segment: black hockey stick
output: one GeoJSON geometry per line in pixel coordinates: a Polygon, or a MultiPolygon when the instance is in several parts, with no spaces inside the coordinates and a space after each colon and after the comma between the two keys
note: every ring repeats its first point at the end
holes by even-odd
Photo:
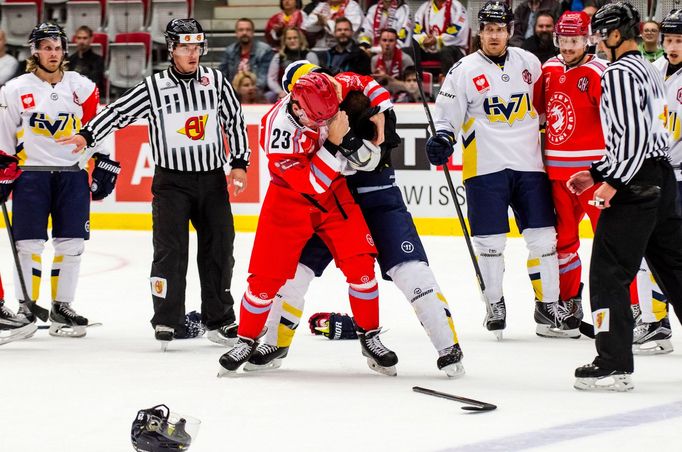
{"type": "Polygon", "coordinates": [[[584,335],[589,338],[594,339],[595,337],[594,329],[593,325],[583,321],[581,321],[579,328],[580,333],[584,335]]]}
{"type": "MultiPolygon", "coordinates": [[[[485,290],[485,284],[482,275],[471,241],[470,235],[463,214],[462,210],[457,199],[457,196],[452,179],[446,162],[442,167],[456,210],[457,215],[477,279],[483,301],[487,303],[483,294],[485,290]]],[[[419,59],[420,54],[420,50],[413,38],[412,44],[415,55],[416,73],[417,84],[429,125],[430,131],[432,136],[436,137],[436,128],[428,105],[425,96],[422,83],[422,71],[419,59]]]]}
{"type": "Polygon", "coordinates": [[[67,166],[20,166],[21,171],[46,172],[77,172],[81,170],[80,166],[77,164],[73,164],[75,165],[67,166]]]}
{"type": "Polygon", "coordinates": [[[497,406],[489,403],[441,392],[417,386],[413,386],[413,391],[431,396],[443,398],[459,402],[466,405],[460,408],[463,410],[470,411],[483,412],[495,410],[497,406]]]}
{"type": "Polygon", "coordinates": [[[11,225],[5,202],[2,202],[2,209],[5,223],[9,238],[10,244],[14,259],[20,284],[26,305],[32,313],[42,321],[47,321],[49,314],[48,310],[40,306],[29,296],[26,285],[22,269],[20,263],[11,225]]]}

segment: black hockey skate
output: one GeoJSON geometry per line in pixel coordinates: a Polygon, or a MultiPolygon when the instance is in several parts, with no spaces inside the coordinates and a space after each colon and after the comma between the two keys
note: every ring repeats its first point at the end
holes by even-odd
{"type": "Polygon", "coordinates": [[[623,371],[603,369],[591,363],[575,369],[575,374],[576,380],[574,384],[575,389],[589,391],[608,391],[623,392],[633,390],[634,386],[631,380],[631,373],[623,371]]]}
{"type": "Polygon", "coordinates": [[[671,341],[672,333],[669,320],[667,316],[657,322],[647,323],[643,322],[640,315],[633,331],[633,344],[632,348],[633,354],[640,355],[649,355],[670,353],[674,350],[671,341]]]}
{"type": "Polygon", "coordinates": [[[238,336],[238,339],[234,347],[220,357],[219,362],[221,367],[217,376],[220,377],[227,375],[235,374],[238,369],[245,363],[246,363],[255,351],[258,344],[254,339],[238,336]]]}
{"type": "Polygon", "coordinates": [[[273,345],[263,343],[258,345],[254,353],[253,353],[244,367],[244,371],[255,371],[272,369],[276,369],[281,367],[282,360],[288,355],[288,347],[280,347],[273,345]]]}
{"type": "Polygon", "coordinates": [[[568,300],[561,302],[564,306],[568,312],[578,319],[582,320],[584,316],[582,305],[582,293],[584,284],[580,282],[578,294],[568,300]]]}
{"type": "Polygon", "coordinates": [[[78,314],[73,310],[68,302],[53,302],[49,317],[51,324],[49,330],[49,334],[56,337],[70,337],[75,338],[86,336],[86,329],[88,325],[88,319],[78,314]]]}
{"type": "Polygon", "coordinates": [[[28,321],[24,316],[16,315],[8,308],[4,305],[4,301],[0,300],[0,346],[10,342],[30,338],[38,328],[35,322],[28,321]]]}
{"type": "Polygon", "coordinates": [[[232,347],[236,344],[237,340],[237,333],[238,325],[235,321],[234,323],[227,324],[215,329],[208,331],[207,336],[208,339],[213,342],[220,345],[232,347]]]}
{"type": "Polygon", "coordinates": [[[506,326],[506,307],[504,297],[503,297],[497,302],[486,303],[486,315],[484,320],[484,324],[487,330],[494,333],[498,341],[503,340],[503,331],[506,326]]]}
{"type": "Polygon", "coordinates": [[[26,322],[35,323],[36,321],[36,317],[25,302],[21,300],[19,300],[19,307],[17,312],[17,316],[22,316],[28,321],[26,322]]]}
{"type": "Polygon", "coordinates": [[[465,371],[462,364],[463,354],[459,344],[455,344],[440,352],[441,356],[438,357],[437,363],[438,369],[444,371],[448,377],[454,378],[464,375],[465,371]]]}
{"type": "Polygon", "coordinates": [[[175,332],[173,328],[167,326],[161,325],[155,325],[155,339],[161,343],[161,351],[164,352],[167,350],[169,344],[174,338],[175,332]]]}
{"type": "Polygon", "coordinates": [[[563,303],[557,302],[541,302],[536,300],[535,306],[534,319],[537,324],[535,333],[539,336],[549,338],[578,338],[582,335],[579,330],[580,320],[572,315],[563,303]]]}
{"type": "Polygon", "coordinates": [[[399,361],[395,353],[383,345],[379,337],[381,331],[381,327],[374,330],[366,331],[358,328],[358,336],[362,349],[363,356],[367,357],[368,366],[373,370],[384,375],[392,376],[396,376],[397,372],[395,366],[399,361]]]}

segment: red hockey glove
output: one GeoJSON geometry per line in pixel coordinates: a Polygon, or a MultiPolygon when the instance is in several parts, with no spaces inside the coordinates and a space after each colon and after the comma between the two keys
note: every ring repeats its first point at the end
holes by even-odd
{"type": "Polygon", "coordinates": [[[22,171],[18,166],[18,161],[17,157],[8,154],[0,150],[0,203],[6,202],[9,197],[14,185],[14,181],[21,175],[22,171]]]}

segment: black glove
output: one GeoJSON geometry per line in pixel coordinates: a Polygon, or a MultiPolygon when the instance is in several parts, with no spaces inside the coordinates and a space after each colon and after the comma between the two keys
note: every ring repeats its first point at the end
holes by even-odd
{"type": "Polygon", "coordinates": [[[331,340],[350,339],[357,339],[356,325],[353,318],[347,314],[333,313],[317,313],[310,317],[309,322],[309,326],[313,334],[319,335],[323,335],[331,340]]]}
{"type": "Polygon", "coordinates": [[[121,170],[119,162],[110,159],[106,156],[102,154],[96,154],[93,156],[96,160],[96,165],[92,175],[92,182],[90,188],[92,195],[92,200],[101,200],[111,194],[116,184],[117,177],[121,170]]]}
{"type": "Polygon", "coordinates": [[[201,321],[201,314],[196,311],[192,311],[186,314],[184,321],[184,326],[174,331],[174,339],[187,339],[201,337],[206,331],[206,327],[201,321]]]}
{"type": "Polygon", "coordinates": [[[454,151],[454,145],[456,141],[453,133],[442,130],[436,132],[436,135],[429,138],[426,144],[426,149],[429,161],[434,165],[438,166],[446,163],[454,151]]]}
{"type": "Polygon", "coordinates": [[[0,151],[0,203],[4,203],[8,200],[14,185],[15,180],[19,177],[22,172],[18,165],[18,160],[16,156],[9,155],[2,151],[0,151]]]}

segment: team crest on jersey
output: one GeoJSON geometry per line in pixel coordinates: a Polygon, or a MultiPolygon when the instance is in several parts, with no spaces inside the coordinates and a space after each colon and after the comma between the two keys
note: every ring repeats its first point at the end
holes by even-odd
{"type": "Polygon", "coordinates": [[[24,110],[28,109],[36,107],[35,106],[35,102],[33,94],[29,93],[21,96],[22,107],[24,110]]]}
{"type": "Polygon", "coordinates": [[[35,135],[50,137],[57,139],[71,136],[79,131],[81,127],[81,119],[71,113],[60,113],[53,119],[48,115],[44,113],[32,113],[29,119],[29,126],[35,135]]]}
{"type": "Polygon", "coordinates": [[[682,88],[679,88],[677,94],[677,101],[680,103],[682,103],[682,88]]]}
{"type": "Polygon", "coordinates": [[[575,122],[576,120],[575,111],[570,98],[565,94],[560,92],[556,92],[548,99],[547,118],[547,126],[551,129],[551,133],[547,133],[547,139],[550,144],[557,145],[562,143],[570,138],[575,129],[575,122]]]}
{"type": "Polygon", "coordinates": [[[207,76],[202,76],[200,80],[200,84],[203,86],[208,86],[210,82],[207,76]]]}
{"type": "Polygon", "coordinates": [[[80,100],[76,92],[74,92],[73,95],[73,101],[75,104],[80,106],[81,104],[80,100]]]}
{"type": "Polygon", "coordinates": [[[157,297],[165,299],[167,294],[167,281],[165,278],[155,277],[151,277],[150,279],[152,294],[157,297]]]}
{"type": "Polygon", "coordinates": [[[492,96],[485,99],[483,106],[484,111],[491,123],[500,122],[504,122],[511,126],[517,121],[522,121],[527,115],[531,118],[536,118],[537,114],[534,110],[528,93],[511,94],[509,101],[505,101],[501,96],[492,96]]]}
{"type": "Polygon", "coordinates": [[[183,128],[176,131],[179,133],[185,135],[189,138],[194,141],[203,140],[205,135],[205,128],[208,116],[209,115],[197,116],[191,117],[187,119],[183,128]]]}
{"type": "Polygon", "coordinates": [[[481,93],[488,91],[490,89],[490,85],[485,75],[483,74],[473,78],[473,82],[478,92],[481,93]]]}
{"type": "Polygon", "coordinates": [[[589,86],[589,81],[588,77],[582,77],[578,80],[577,85],[578,89],[582,92],[586,92],[589,86]]]}
{"type": "Polygon", "coordinates": [[[593,312],[594,331],[596,335],[596,333],[605,332],[609,332],[610,328],[610,310],[607,308],[603,309],[600,309],[593,312]]]}
{"type": "Polygon", "coordinates": [[[559,79],[559,83],[564,84],[566,80],[566,76],[565,75],[561,75],[559,79]]]}
{"type": "Polygon", "coordinates": [[[530,85],[531,83],[532,85],[532,76],[530,72],[526,69],[523,70],[522,75],[523,81],[530,85]]]}

